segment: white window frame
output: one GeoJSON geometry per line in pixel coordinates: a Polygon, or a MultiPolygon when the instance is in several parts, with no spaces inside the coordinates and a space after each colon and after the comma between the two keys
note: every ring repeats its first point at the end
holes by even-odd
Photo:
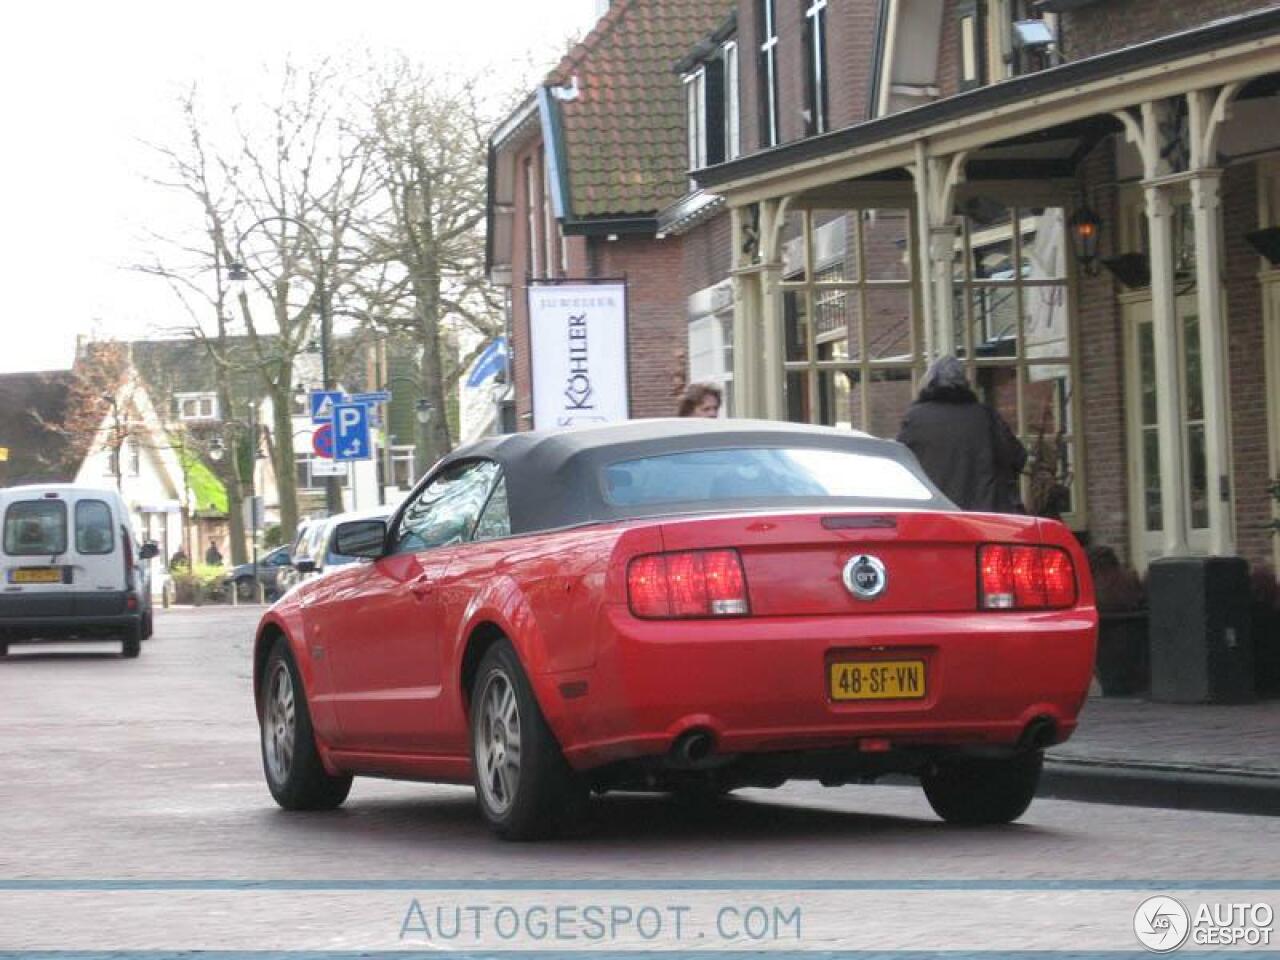
{"type": "MultiPolygon", "coordinates": [[[[689,169],[698,170],[706,166],[707,154],[706,110],[706,73],[705,66],[700,66],[684,76],[685,105],[686,109],[686,144],[689,169]]],[[[695,183],[691,178],[690,189],[695,189],[695,183]]]]}
{"type": "Polygon", "coordinates": [[[759,48],[763,71],[759,78],[764,88],[762,92],[764,109],[762,117],[766,129],[761,131],[763,144],[765,148],[775,146],[780,142],[777,65],[777,52],[779,41],[776,18],[776,0],[759,0],[759,26],[763,37],[759,48]]]}
{"type": "Polygon", "coordinates": [[[174,394],[178,417],[180,422],[200,422],[215,421],[220,419],[220,413],[217,392],[187,392],[174,394]],[[207,402],[209,411],[207,414],[199,410],[193,415],[188,415],[184,409],[187,402],[194,402],[201,406],[207,402]]]}
{"type": "Polygon", "coordinates": [[[811,39],[811,60],[806,66],[809,102],[805,107],[809,113],[809,125],[811,133],[815,135],[829,131],[827,70],[826,15],[829,0],[809,0],[804,14],[807,31],[811,39]]]}
{"type": "Polygon", "coordinates": [[[724,65],[724,80],[725,102],[724,106],[725,128],[725,159],[729,161],[739,158],[741,149],[740,138],[739,56],[737,40],[729,40],[723,45],[722,54],[724,65]]]}
{"type": "Polygon", "coordinates": [[[388,478],[388,485],[401,489],[411,489],[416,480],[414,468],[415,454],[415,446],[395,444],[390,447],[389,459],[391,464],[391,474],[388,478]],[[406,475],[407,483],[403,486],[396,483],[397,465],[407,465],[406,475]]]}
{"type": "Polygon", "coordinates": [[[535,158],[530,156],[525,159],[525,180],[528,236],[527,241],[527,248],[529,256],[528,271],[531,277],[541,277],[540,262],[541,249],[538,240],[537,174],[535,168],[535,158]]]}

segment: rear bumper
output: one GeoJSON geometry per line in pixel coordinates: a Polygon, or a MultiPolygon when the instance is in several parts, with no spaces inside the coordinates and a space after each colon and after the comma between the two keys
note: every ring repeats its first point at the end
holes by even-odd
{"type": "Polygon", "coordinates": [[[891,749],[923,747],[1008,747],[1017,744],[1034,724],[1051,721],[1054,741],[1065,740],[1074,730],[1093,672],[1097,617],[1092,609],[1035,613],[779,618],[684,622],[644,622],[615,607],[608,612],[606,635],[593,670],[540,677],[540,699],[573,767],[580,769],[667,753],[681,733],[703,729],[713,736],[717,754],[740,754],[856,748],[863,739],[887,740],[891,749]],[[923,660],[926,686],[921,699],[837,702],[830,697],[828,678],[832,661],[923,660]]]}
{"type": "Polygon", "coordinates": [[[90,638],[124,633],[139,628],[146,606],[141,597],[134,596],[135,609],[128,609],[130,593],[114,592],[10,595],[0,597],[0,642],[54,642],[71,638],[90,638]]]}

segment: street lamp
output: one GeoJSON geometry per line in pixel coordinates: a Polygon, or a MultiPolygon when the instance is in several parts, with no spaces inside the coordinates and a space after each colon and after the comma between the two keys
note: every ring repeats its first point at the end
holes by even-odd
{"type": "MultiPolygon", "coordinates": [[[[330,347],[332,318],[326,276],[325,258],[319,241],[313,230],[304,222],[288,215],[271,215],[260,219],[241,232],[236,242],[236,260],[228,266],[228,278],[234,282],[241,282],[247,279],[249,274],[242,248],[244,241],[252,231],[273,222],[293,224],[310,248],[315,269],[315,297],[320,312],[320,347],[323,389],[332,390],[334,385],[330,364],[330,347]]],[[[331,515],[342,511],[341,491],[336,477],[326,477],[326,508],[331,515]]]]}

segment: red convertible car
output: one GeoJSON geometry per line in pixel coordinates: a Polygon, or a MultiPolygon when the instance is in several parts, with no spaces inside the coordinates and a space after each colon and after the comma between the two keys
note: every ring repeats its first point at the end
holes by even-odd
{"type": "Polygon", "coordinates": [[[932,486],[904,446],[854,433],[770,422],[659,420],[488,439],[447,456],[389,520],[352,521],[338,530],[339,551],[364,558],[296,588],[265,614],[256,637],[254,678],[266,779],[276,802],[288,809],[329,809],[343,802],[356,775],[474,784],[482,813],[502,837],[521,839],[552,834],[579,812],[592,792],[640,789],[709,796],[806,777],[833,786],[898,773],[917,774],[936,813],[952,823],[997,823],[1019,818],[1036,792],[1044,748],[1071,736],[1091,678],[1097,621],[1092,586],[1080,548],[1064,525],[1033,517],[961,513],[932,486]]]}

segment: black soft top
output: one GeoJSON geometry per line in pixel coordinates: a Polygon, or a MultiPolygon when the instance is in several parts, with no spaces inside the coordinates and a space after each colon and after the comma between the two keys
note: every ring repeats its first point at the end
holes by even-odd
{"type": "Polygon", "coordinates": [[[911,452],[900,444],[852,431],[779,422],[738,419],[671,418],[638,420],[606,425],[520,433],[487,438],[454,451],[438,464],[438,469],[467,460],[490,459],[501,465],[506,478],[512,534],[518,534],[590,523],[708,512],[708,502],[619,505],[606,499],[602,475],[606,465],[678,452],[721,449],[795,447],[837,450],[890,459],[902,465],[930,491],[930,499],[870,500],[863,498],[742,498],[717,501],[714,509],[737,510],[818,507],[860,507],[878,509],[952,510],[957,509],[928,481],[911,452]]]}

